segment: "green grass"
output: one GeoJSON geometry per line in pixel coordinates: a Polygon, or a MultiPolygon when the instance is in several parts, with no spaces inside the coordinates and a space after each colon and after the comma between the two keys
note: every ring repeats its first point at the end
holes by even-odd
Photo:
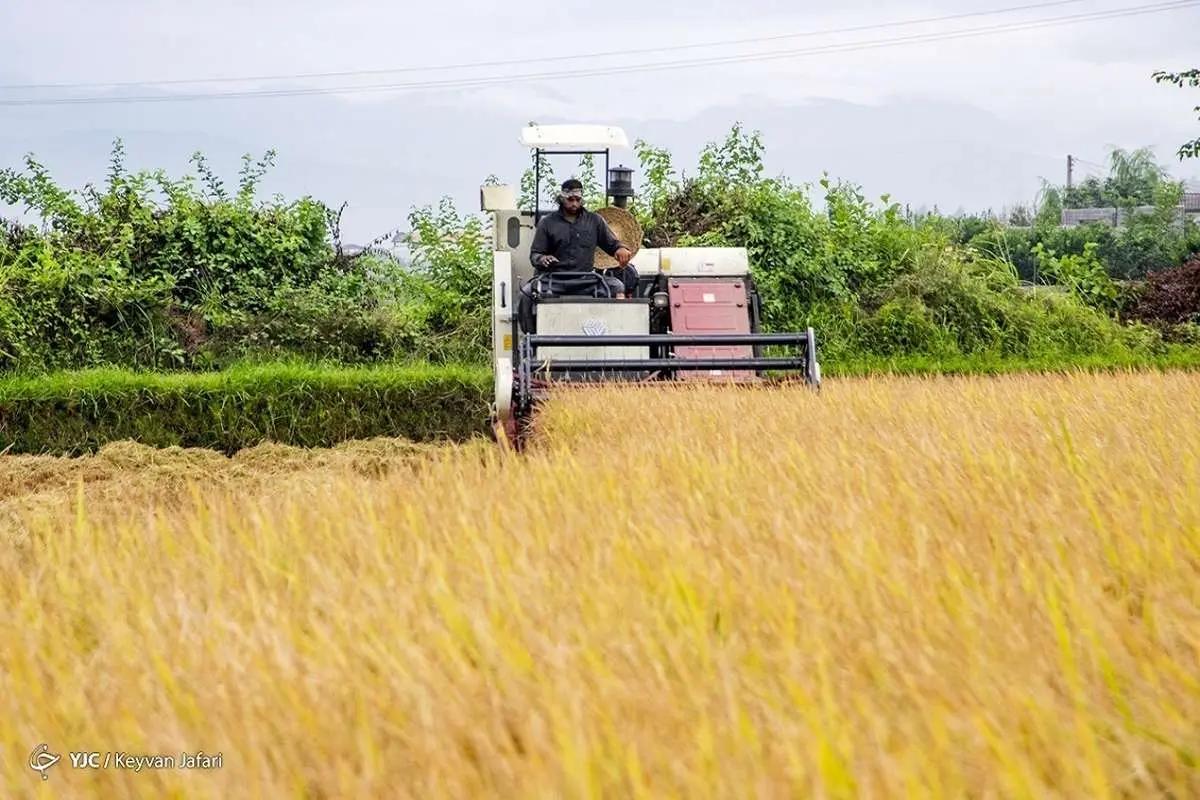
{"type": "Polygon", "coordinates": [[[1173,347],[1165,353],[1155,355],[1132,353],[1123,353],[1023,358],[976,355],[948,357],[937,357],[918,355],[889,357],[875,356],[855,357],[821,365],[825,377],[845,377],[884,374],[1000,374],[1018,372],[1067,372],[1084,371],[1200,369],[1200,348],[1173,347]]]}
{"type": "Polygon", "coordinates": [[[131,439],[155,446],[205,447],[230,452],[268,440],[303,446],[329,446],[343,440],[391,435],[419,441],[468,438],[485,432],[492,391],[491,371],[486,367],[413,365],[360,368],[278,364],[240,367],[217,373],[148,373],[111,369],[0,378],[0,452],[78,454],[95,450],[109,441],[131,439]]]}

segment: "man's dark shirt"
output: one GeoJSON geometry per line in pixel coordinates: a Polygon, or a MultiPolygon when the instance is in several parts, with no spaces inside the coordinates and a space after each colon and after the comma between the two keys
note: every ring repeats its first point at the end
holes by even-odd
{"type": "Polygon", "coordinates": [[[582,208],[574,222],[569,221],[561,209],[545,216],[539,222],[531,248],[531,262],[536,270],[548,269],[541,265],[541,257],[548,255],[556,256],[559,263],[549,266],[549,270],[589,271],[594,268],[595,248],[599,248],[612,257],[623,244],[615,236],[609,226],[600,215],[582,208]]]}

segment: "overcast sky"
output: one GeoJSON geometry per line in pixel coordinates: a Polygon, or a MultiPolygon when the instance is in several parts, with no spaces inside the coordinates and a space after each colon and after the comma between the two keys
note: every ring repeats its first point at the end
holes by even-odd
{"type": "MultiPolygon", "coordinates": [[[[1200,4],[1165,12],[969,38],[619,75],[563,76],[479,88],[106,105],[0,106],[0,166],[13,166],[31,150],[70,186],[102,178],[113,137],[125,139],[131,165],[183,171],[193,150],[204,150],[221,172],[234,179],[241,154],[275,148],[280,156],[266,190],[315,196],[332,204],[348,200],[347,240],[362,241],[403,224],[409,208],[449,195],[466,211],[477,208],[477,185],[490,172],[515,183],[528,158],[515,139],[525,121],[610,123],[675,152],[680,166],[693,167],[698,149],[738,121],[764,132],[770,171],[811,183],[826,171],[917,207],[981,210],[1032,201],[1043,179],[1064,180],[1066,153],[1103,164],[1111,147],[1151,146],[1178,177],[1200,180],[1200,162],[1177,162],[1175,147],[1200,133],[1194,112],[1200,93],[1153,84],[1154,69],[1200,67],[1200,4]]],[[[877,41],[1147,5],[1154,0],[1093,0],[936,23],[670,51],[661,48],[705,42],[754,39],[1027,5],[1035,0],[976,0],[839,4],[780,1],[502,4],[463,0],[451,3],[281,0],[183,2],[179,0],[0,0],[0,85],[178,80],[402,68],[543,57],[580,56],[560,61],[435,72],[418,71],[324,80],[260,80],[243,83],[119,88],[0,89],[0,100],[184,93],[408,82],[610,67],[877,41]],[[628,51],[619,57],[583,57],[606,51],[628,51]]]]}

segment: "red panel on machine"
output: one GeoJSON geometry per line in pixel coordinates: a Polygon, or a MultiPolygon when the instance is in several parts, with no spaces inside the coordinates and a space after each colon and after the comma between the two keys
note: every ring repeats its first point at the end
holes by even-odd
{"type": "MultiPolygon", "coordinates": [[[[751,333],[746,285],[742,279],[707,278],[702,280],[672,279],[669,284],[668,293],[671,306],[671,331],[676,334],[718,334],[751,333]]],[[[681,346],[674,349],[677,358],[750,358],[754,354],[751,346],[681,346]]],[[[714,370],[706,372],[681,372],[677,374],[684,379],[699,380],[752,380],[756,377],[753,371],[714,370]]]]}

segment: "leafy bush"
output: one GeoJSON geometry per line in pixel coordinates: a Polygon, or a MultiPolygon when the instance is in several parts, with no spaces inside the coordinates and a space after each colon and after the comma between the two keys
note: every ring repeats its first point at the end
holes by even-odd
{"type": "Polygon", "coordinates": [[[886,302],[872,315],[865,320],[858,336],[863,350],[880,355],[922,354],[935,355],[955,351],[945,329],[934,320],[930,311],[920,300],[914,297],[897,297],[886,302]]]}
{"type": "Polygon", "coordinates": [[[0,253],[0,360],[0,367],[63,367],[86,363],[133,363],[159,367],[180,363],[183,351],[172,335],[172,322],[167,313],[172,287],[171,280],[155,276],[139,278],[119,263],[75,251],[56,252],[44,239],[30,238],[18,247],[0,253]]]}
{"type": "Polygon", "coordinates": [[[416,354],[422,339],[422,321],[400,304],[395,291],[384,291],[390,285],[385,279],[400,281],[399,269],[392,262],[380,261],[381,271],[371,275],[327,272],[310,284],[284,283],[268,296],[260,313],[223,325],[208,340],[204,355],[214,365],[236,361],[271,360],[288,356],[333,360],[346,364],[371,363],[395,359],[400,354],[416,354]]]}
{"type": "Polygon", "coordinates": [[[1083,253],[1078,255],[1066,254],[1058,256],[1052,251],[1047,251],[1041,243],[1036,244],[1033,252],[1039,263],[1042,273],[1070,291],[1085,304],[1104,311],[1113,312],[1117,311],[1120,294],[1118,287],[1108,275],[1097,255],[1099,245],[1093,241],[1085,244],[1083,253]]]}
{"type": "Polygon", "coordinates": [[[308,197],[291,203],[254,201],[257,187],[275,158],[270,151],[258,162],[246,157],[237,186],[231,193],[198,153],[192,159],[198,175],[172,181],[162,171],[130,173],[124,168],[124,150],[117,142],[105,185],[71,193],[55,185],[46,168],[30,155],[21,170],[0,169],[0,200],[26,209],[41,219],[41,228],[8,225],[0,251],[0,368],[39,369],[115,364],[162,368],[205,364],[205,342],[211,337],[229,337],[233,329],[257,329],[275,308],[277,291],[317,285],[331,268],[352,266],[329,241],[330,210],[308,197]]]}
{"type": "Polygon", "coordinates": [[[1043,358],[1156,353],[1163,345],[1155,331],[1125,329],[1110,318],[1125,294],[1108,276],[1100,259],[1100,244],[1088,241],[1089,230],[1073,230],[1060,234],[1079,250],[1058,255],[1042,242],[1049,230],[1014,231],[990,222],[969,223],[932,215],[911,222],[887,196],[879,206],[868,201],[856,186],[823,178],[816,187],[796,186],[784,178],[764,178],[761,138],[736,126],[724,141],[710,145],[702,154],[696,178],[675,180],[675,169],[663,152],[640,143],[646,172],[652,174],[652,201],[639,209],[651,245],[731,245],[748,247],[755,280],[762,294],[765,327],[775,330],[798,330],[812,324],[821,334],[826,359],[834,364],[871,355],[923,354],[940,357],[992,354],[998,357],[1043,358]],[[1059,281],[1063,287],[1022,287],[1021,260],[1042,282],[1059,281]],[[815,187],[824,195],[821,209],[814,206],[808,193],[815,187]]]}
{"type": "Polygon", "coordinates": [[[1132,318],[1146,322],[1173,325],[1189,323],[1200,323],[1200,257],[1194,257],[1183,265],[1172,269],[1153,272],[1148,276],[1145,290],[1131,313],[1132,318]]]}
{"type": "Polygon", "coordinates": [[[1012,263],[1022,280],[1033,283],[1046,283],[1052,281],[1043,271],[1034,250],[1039,244],[1047,251],[1062,256],[1082,256],[1088,244],[1096,245],[1095,254],[1107,274],[1115,280],[1141,280],[1151,271],[1182,263],[1191,253],[1200,251],[1200,227],[1190,221],[1181,223],[1176,211],[1167,214],[1155,213],[1138,215],[1119,227],[1096,223],[1064,228],[1056,225],[1030,228],[1005,227],[995,223],[984,227],[964,243],[1012,263]]]}
{"type": "MultiPolygon", "coordinates": [[[[245,160],[237,185],[229,190],[198,153],[193,159],[196,174],[173,181],[161,172],[128,173],[118,142],[105,187],[67,193],[33,157],[20,171],[0,170],[0,200],[22,205],[41,218],[41,227],[8,224],[0,228],[0,369],[43,370],[105,365],[201,369],[294,356],[356,365],[391,361],[480,362],[488,359],[491,253],[489,230],[477,214],[460,214],[449,200],[412,210],[405,240],[410,264],[373,249],[347,254],[339,234],[341,213],[311,199],[257,201],[256,191],[275,155],[245,160]]],[[[1163,340],[1157,328],[1121,326],[1113,313],[1139,303],[1140,283],[1114,280],[1180,261],[1200,240],[1195,224],[1179,224],[1162,191],[1158,210],[1116,230],[1099,224],[1064,230],[1041,216],[1031,228],[1013,229],[983,217],[906,216],[888,196],[873,203],[854,185],[824,177],[813,187],[766,175],[762,137],[735,124],[727,137],[704,148],[692,177],[683,178],[667,151],[638,141],[644,187],[632,205],[651,246],[728,245],[748,247],[767,330],[819,329],[829,362],[873,356],[927,355],[1044,358],[1160,352],[1163,340]]]]}
{"type": "Polygon", "coordinates": [[[459,215],[450,199],[443,199],[438,206],[415,209],[409,216],[411,232],[406,240],[412,254],[412,274],[403,280],[411,301],[410,310],[416,316],[417,326],[427,334],[421,355],[433,361],[481,361],[487,359],[491,349],[490,335],[491,285],[492,256],[491,239],[478,215],[459,215]]]}
{"type": "Polygon", "coordinates": [[[405,265],[373,246],[349,255],[341,244],[340,219],[345,206],[336,211],[313,199],[256,201],[257,187],[275,159],[270,151],[258,162],[246,157],[236,187],[228,188],[199,153],[192,158],[196,173],[174,181],[160,171],[131,173],[124,168],[124,151],[118,141],[105,186],[71,193],[57,186],[42,163],[28,156],[22,170],[0,170],[0,201],[21,206],[41,219],[40,227],[6,224],[0,230],[0,369],[43,370],[109,365],[157,368],[215,368],[240,360],[258,361],[295,356],[354,364],[394,360],[477,361],[487,356],[491,250],[480,218],[458,215],[449,202],[413,210],[407,243],[413,264],[405,265]]]}

